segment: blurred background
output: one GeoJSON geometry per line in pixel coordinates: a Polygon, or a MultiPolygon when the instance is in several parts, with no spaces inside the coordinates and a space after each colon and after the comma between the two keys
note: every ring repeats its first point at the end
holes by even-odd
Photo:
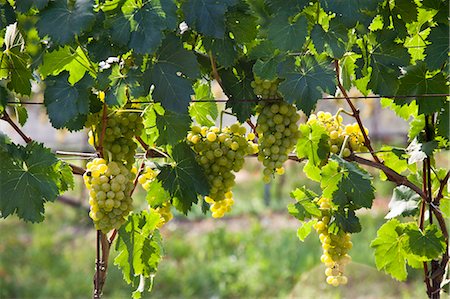
{"type": "MultiPolygon", "coordinates": [[[[409,274],[407,282],[397,282],[387,275],[376,270],[373,253],[369,243],[376,237],[376,230],[383,224],[394,184],[380,180],[377,172],[370,170],[373,176],[373,183],[377,191],[373,208],[360,213],[363,228],[362,232],[352,235],[353,249],[349,252],[354,261],[347,267],[348,285],[336,288],[325,284],[325,266],[320,263],[321,248],[315,231],[303,243],[297,238],[298,221],[288,214],[286,206],[293,201],[288,194],[293,190],[304,185],[317,191],[319,186],[311,184],[302,172],[303,165],[292,161],[287,161],[285,176],[278,176],[269,186],[262,183],[262,166],[253,158],[248,158],[244,169],[237,174],[236,186],[233,190],[235,201],[232,212],[221,219],[213,219],[202,214],[199,207],[195,207],[188,217],[175,213],[175,218],[162,228],[165,254],[154,280],[153,291],[143,298],[372,298],[426,298],[425,289],[422,280],[422,271],[408,269],[409,274]]],[[[46,204],[46,218],[43,223],[35,224],[25,223],[13,216],[0,220],[0,298],[91,298],[95,256],[95,232],[88,214],[87,193],[80,177],[76,176],[76,188],[55,202],[46,204]]],[[[388,110],[382,109],[378,99],[354,101],[362,111],[362,118],[377,149],[382,143],[405,147],[407,138],[407,124],[388,110]]],[[[87,131],[72,133],[52,129],[42,105],[29,105],[29,118],[24,130],[29,136],[54,150],[84,152],[93,152],[87,142],[87,131]]],[[[122,279],[120,271],[112,264],[116,252],[112,249],[107,279],[104,289],[104,298],[130,298],[132,291],[122,279]]],[[[324,100],[319,102],[318,110],[330,111],[333,115],[340,107],[346,108],[344,102],[324,100]]],[[[146,207],[144,190],[139,187],[133,199],[136,210],[146,207]]],[[[0,123],[0,131],[7,134],[16,144],[22,141],[6,124],[0,123]]],[[[61,155],[64,160],[82,166],[88,161],[61,155]]],[[[35,86],[33,102],[42,102],[42,91],[35,86]]],[[[222,97],[220,91],[214,90],[218,98],[222,97]]],[[[234,122],[233,118],[228,118],[225,123],[234,122]]],[[[448,159],[443,156],[443,163],[448,163],[448,159]]]]}

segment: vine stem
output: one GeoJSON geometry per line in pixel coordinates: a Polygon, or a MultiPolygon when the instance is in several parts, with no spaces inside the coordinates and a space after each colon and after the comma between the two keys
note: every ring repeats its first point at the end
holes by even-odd
{"type": "Polygon", "coordinates": [[[213,76],[214,78],[217,82],[221,88],[224,93],[225,91],[224,86],[223,86],[221,78],[218,72],[214,57],[211,50],[210,52],[209,50],[209,55],[212,71],[213,76]]]}
{"type": "Polygon", "coordinates": [[[346,101],[350,107],[352,111],[352,115],[356,120],[361,131],[364,139],[364,143],[367,148],[376,162],[382,164],[381,160],[378,158],[371,144],[371,142],[366,133],[360,117],[360,113],[359,109],[356,108],[350,99],[345,89],[341,83],[340,78],[340,69],[339,62],[336,58],[334,61],[335,65],[335,68],[337,83],[339,89],[345,98],[346,101]]]}

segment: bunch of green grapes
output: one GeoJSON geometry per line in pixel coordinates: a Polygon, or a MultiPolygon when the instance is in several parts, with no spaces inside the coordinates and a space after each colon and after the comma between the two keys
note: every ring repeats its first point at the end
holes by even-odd
{"type": "Polygon", "coordinates": [[[297,124],[300,117],[294,105],[289,104],[284,101],[281,100],[273,102],[264,102],[257,107],[258,117],[256,131],[259,137],[258,141],[259,145],[259,149],[258,160],[263,163],[265,168],[263,172],[264,176],[263,178],[265,183],[270,182],[274,173],[283,174],[284,172],[283,164],[288,158],[289,153],[292,151],[300,135],[297,124]]]}
{"type": "Polygon", "coordinates": [[[347,284],[347,277],[343,274],[346,263],[347,264],[351,261],[351,257],[347,253],[352,247],[352,243],[350,240],[350,234],[340,230],[335,234],[329,232],[328,227],[330,222],[331,210],[331,200],[324,198],[320,198],[318,202],[320,206],[321,214],[318,218],[318,222],[313,226],[318,231],[320,241],[322,245],[323,251],[321,258],[321,262],[325,264],[327,268],[326,268],[325,273],[327,277],[326,282],[331,285],[335,286],[347,284]]]}
{"type": "MultiPolygon", "coordinates": [[[[141,134],[144,127],[142,122],[142,118],[139,113],[123,110],[125,111],[108,111],[105,132],[103,142],[103,151],[106,159],[114,161],[123,161],[130,169],[135,160],[134,156],[135,156],[137,145],[133,140],[133,136],[138,136],[141,134]]],[[[93,146],[98,145],[102,132],[102,119],[97,116],[97,122],[89,133],[89,143],[93,146]]]]}
{"type": "Polygon", "coordinates": [[[90,216],[93,220],[96,229],[106,233],[113,229],[118,229],[124,222],[132,208],[132,200],[130,194],[133,187],[132,181],[134,174],[128,168],[121,164],[113,161],[108,163],[103,158],[97,158],[87,164],[87,170],[83,177],[86,185],[89,191],[90,216]]]}
{"type": "Polygon", "coordinates": [[[251,82],[251,85],[255,94],[259,96],[263,99],[273,99],[280,98],[280,94],[278,92],[278,86],[280,82],[280,80],[279,79],[269,80],[264,80],[259,77],[255,76],[255,80],[251,82]]]}
{"type": "Polygon", "coordinates": [[[155,171],[155,170],[148,166],[145,166],[144,171],[139,175],[138,179],[138,183],[147,191],[149,190],[150,184],[155,178],[156,178],[157,174],[155,171]]]}
{"type": "MultiPolygon", "coordinates": [[[[317,114],[311,114],[307,122],[308,124],[317,123],[324,127],[328,132],[330,139],[329,141],[330,145],[330,152],[336,154],[340,154],[342,150],[342,157],[348,157],[352,152],[365,151],[368,149],[364,146],[364,137],[357,123],[354,123],[350,125],[342,126],[343,117],[338,114],[333,116],[328,112],[319,111],[317,114]]],[[[367,135],[369,131],[365,128],[364,128],[367,135]]]]}
{"type": "Polygon", "coordinates": [[[231,189],[235,183],[235,176],[232,172],[237,172],[244,166],[244,156],[257,153],[257,145],[250,141],[256,137],[251,133],[245,138],[246,128],[237,123],[221,130],[216,127],[205,127],[193,126],[191,131],[187,134],[187,140],[197,154],[196,158],[198,162],[204,170],[210,186],[210,193],[205,200],[211,204],[211,209],[214,218],[220,218],[228,211],[233,203],[231,189]]]}

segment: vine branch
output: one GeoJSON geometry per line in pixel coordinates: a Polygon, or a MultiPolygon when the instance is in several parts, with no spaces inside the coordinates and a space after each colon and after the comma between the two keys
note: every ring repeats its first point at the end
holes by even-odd
{"type": "Polygon", "coordinates": [[[16,124],[10,117],[6,111],[3,111],[3,114],[1,119],[9,123],[13,128],[21,137],[27,144],[32,142],[32,139],[25,134],[16,124]]]}

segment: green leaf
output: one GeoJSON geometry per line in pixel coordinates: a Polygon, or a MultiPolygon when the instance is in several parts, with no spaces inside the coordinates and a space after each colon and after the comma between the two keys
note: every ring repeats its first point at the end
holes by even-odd
{"type": "Polygon", "coordinates": [[[377,233],[377,238],[372,241],[370,246],[375,249],[375,262],[378,270],[383,270],[398,280],[404,280],[407,278],[406,263],[405,259],[406,257],[406,253],[404,249],[405,237],[398,234],[397,229],[400,225],[400,222],[396,219],[392,219],[381,226],[377,233]]]}
{"type": "Polygon", "coordinates": [[[33,142],[28,144],[24,147],[19,145],[11,144],[0,144],[0,186],[0,216],[5,218],[9,215],[14,214],[26,221],[39,222],[44,219],[44,204],[49,201],[55,201],[59,193],[58,186],[60,183],[61,176],[55,169],[55,165],[58,161],[55,155],[41,144],[33,142]]]}
{"type": "Polygon", "coordinates": [[[266,80],[272,80],[277,78],[277,70],[278,66],[282,59],[282,55],[277,55],[266,60],[258,59],[254,65],[253,67],[253,71],[255,75],[256,76],[266,80]]]}
{"type": "Polygon", "coordinates": [[[28,54],[20,52],[19,48],[14,48],[1,53],[0,54],[0,79],[10,79],[7,85],[8,89],[12,90],[19,94],[26,95],[30,95],[31,91],[31,86],[32,74],[31,69],[29,66],[29,58],[28,54]]]}
{"type": "Polygon", "coordinates": [[[153,180],[149,185],[149,187],[147,191],[146,199],[148,203],[151,207],[158,207],[162,205],[164,203],[170,200],[170,195],[162,186],[161,182],[158,180],[153,180]]]}
{"type": "Polygon", "coordinates": [[[45,81],[47,85],[44,95],[44,103],[47,108],[48,115],[53,127],[60,129],[65,127],[71,130],[78,130],[83,128],[86,116],[89,112],[89,100],[90,90],[92,86],[92,81],[91,77],[87,76],[73,86],[68,82],[69,74],[65,72],[54,77],[48,77],[45,81]]]}
{"type": "Polygon", "coordinates": [[[449,101],[446,101],[446,104],[445,104],[443,109],[438,113],[437,120],[437,126],[436,124],[437,130],[437,134],[447,139],[449,139],[450,133],[450,105],[449,101]]]}
{"type": "Polygon", "coordinates": [[[218,110],[217,105],[214,100],[214,97],[212,93],[210,84],[197,83],[194,87],[196,101],[206,101],[204,102],[191,102],[189,109],[189,113],[194,120],[200,125],[211,126],[215,126],[215,120],[218,116],[218,110]]]}
{"type": "Polygon", "coordinates": [[[5,27],[16,22],[16,14],[14,9],[7,0],[2,2],[4,3],[0,3],[0,28],[7,28],[5,27]]]}
{"type": "Polygon", "coordinates": [[[328,158],[329,150],[329,137],[325,128],[317,123],[312,124],[302,124],[299,129],[301,134],[297,142],[296,149],[297,154],[299,158],[307,158],[309,162],[316,166],[320,165],[324,161],[328,158]]]}
{"type": "Polygon", "coordinates": [[[159,214],[146,211],[136,214],[131,214],[128,218],[127,222],[118,230],[118,237],[115,249],[117,251],[117,255],[113,263],[118,266],[122,271],[124,279],[126,282],[134,287],[139,284],[141,277],[151,279],[156,272],[163,253],[161,236],[156,227],[160,220],[159,214]]]}
{"type": "Polygon", "coordinates": [[[295,23],[290,23],[289,20],[288,15],[284,14],[280,14],[275,17],[269,24],[268,31],[268,38],[272,41],[274,46],[279,49],[285,51],[300,51],[302,47],[306,40],[308,23],[306,17],[302,15],[296,19],[295,23]]]}
{"type": "MultiPolygon", "coordinates": [[[[440,111],[446,103],[445,97],[434,97],[420,96],[426,94],[446,94],[448,91],[447,81],[442,72],[437,73],[433,76],[429,76],[426,64],[420,61],[415,65],[408,66],[405,70],[406,72],[400,79],[400,85],[397,94],[400,95],[408,95],[417,96],[415,99],[418,106],[418,110],[419,114],[429,114],[440,111]]],[[[410,98],[406,99],[394,99],[395,104],[403,105],[406,103],[410,103],[413,99],[410,98]]]]}
{"type": "Polygon", "coordinates": [[[440,204],[440,210],[444,216],[444,217],[449,218],[450,218],[450,197],[445,197],[441,199],[440,204]]]}
{"type": "Polygon", "coordinates": [[[220,76],[222,80],[222,84],[224,88],[224,92],[229,98],[226,104],[226,108],[231,108],[233,113],[235,114],[239,122],[243,123],[244,122],[253,115],[253,110],[256,105],[256,101],[247,101],[250,99],[254,99],[255,97],[251,83],[254,79],[252,69],[252,63],[245,63],[241,62],[232,69],[226,69],[219,71],[220,76]]]}
{"type": "Polygon", "coordinates": [[[197,31],[206,35],[217,38],[223,38],[225,34],[225,27],[224,16],[229,7],[235,4],[236,0],[226,0],[222,1],[210,0],[193,0],[191,1],[187,1],[183,3],[182,8],[188,26],[193,28],[197,31]]]}
{"type": "Polygon", "coordinates": [[[322,58],[321,56],[319,61],[310,56],[304,56],[299,65],[297,66],[294,58],[290,58],[281,64],[281,69],[279,73],[280,77],[285,79],[279,86],[279,90],[287,102],[296,104],[297,108],[308,114],[313,110],[319,98],[322,98],[322,93],[326,92],[333,95],[336,87],[335,75],[334,71],[331,67],[331,61],[322,58]]]}
{"type": "Polygon", "coordinates": [[[159,136],[155,143],[158,145],[164,145],[168,144],[170,145],[174,145],[185,138],[190,127],[191,119],[188,114],[181,114],[173,112],[166,110],[164,114],[162,115],[157,114],[156,119],[156,125],[159,132],[159,136]]]}
{"type": "Polygon", "coordinates": [[[162,45],[158,51],[155,64],[151,66],[147,73],[149,83],[154,85],[154,89],[152,95],[153,99],[161,103],[165,109],[180,113],[186,113],[193,94],[192,83],[188,78],[196,78],[200,75],[195,55],[191,52],[184,49],[180,40],[174,35],[170,35],[164,40],[162,45]]]}
{"type": "Polygon", "coordinates": [[[202,40],[205,48],[208,52],[211,51],[220,66],[227,68],[231,67],[234,63],[238,56],[235,43],[230,37],[226,36],[220,39],[218,38],[210,38],[206,37],[202,40]]]}
{"type": "Polygon", "coordinates": [[[67,163],[60,160],[59,162],[55,164],[54,169],[55,172],[59,174],[58,189],[60,193],[62,193],[69,190],[69,189],[73,189],[75,185],[74,181],[74,177],[72,172],[72,168],[67,163]]]}
{"type": "Polygon", "coordinates": [[[387,108],[387,107],[396,113],[396,115],[406,120],[417,117],[418,111],[418,107],[415,101],[411,101],[409,104],[399,105],[395,104],[394,99],[386,98],[381,98],[381,102],[380,102],[383,108],[387,108]]]}
{"type": "Polygon", "coordinates": [[[358,22],[362,23],[367,26],[371,20],[368,16],[362,12],[365,11],[376,10],[379,0],[372,1],[360,0],[320,0],[319,2],[326,12],[336,13],[336,20],[342,23],[346,26],[350,28],[355,26],[358,22]]]}
{"type": "Polygon", "coordinates": [[[320,175],[321,179],[320,181],[322,192],[322,196],[326,198],[333,198],[334,192],[338,189],[338,185],[341,180],[343,176],[343,172],[338,163],[333,160],[329,160],[325,166],[320,169],[320,175]]]}
{"type": "Polygon", "coordinates": [[[197,195],[207,195],[209,191],[209,188],[206,177],[195,159],[195,154],[189,146],[185,143],[179,143],[173,147],[171,156],[174,161],[174,164],[161,166],[161,170],[157,177],[161,182],[164,189],[168,191],[173,199],[173,204],[177,209],[186,214],[190,209],[193,203],[198,203],[197,195]]]}
{"type": "Polygon", "coordinates": [[[335,58],[342,58],[346,50],[348,40],[347,33],[347,28],[341,23],[335,19],[332,19],[329,24],[328,31],[325,31],[319,24],[315,24],[311,32],[311,37],[316,49],[319,53],[326,52],[330,57],[335,58]]]}
{"type": "Polygon", "coordinates": [[[39,10],[43,8],[48,4],[49,0],[20,0],[16,1],[16,9],[21,12],[23,13],[27,12],[33,7],[39,9],[39,10]]]}
{"type": "Polygon", "coordinates": [[[321,213],[316,203],[314,203],[314,199],[318,196],[314,192],[304,187],[295,189],[291,192],[290,196],[298,201],[294,204],[289,204],[288,209],[289,213],[296,218],[302,221],[306,218],[310,218],[313,216],[319,217],[321,213]]]}
{"type": "Polygon", "coordinates": [[[407,50],[403,45],[393,42],[397,37],[395,30],[381,30],[376,31],[377,37],[377,43],[370,52],[370,63],[372,70],[370,79],[368,86],[375,93],[382,95],[391,95],[397,91],[399,85],[398,78],[400,75],[400,67],[407,65],[409,65],[410,56],[407,50]]]}
{"type": "Polygon", "coordinates": [[[442,233],[439,228],[435,225],[428,225],[423,232],[418,227],[416,223],[414,223],[405,228],[405,233],[408,237],[407,242],[407,252],[428,260],[432,260],[438,258],[441,254],[445,252],[446,246],[445,239],[442,233]]]}
{"type": "Polygon", "coordinates": [[[384,218],[389,219],[402,215],[403,216],[408,216],[413,215],[417,212],[420,199],[421,199],[419,195],[409,188],[405,186],[398,186],[393,190],[393,194],[389,206],[390,211],[384,218]]]}
{"type": "Polygon", "coordinates": [[[428,41],[432,43],[426,47],[425,52],[426,56],[425,61],[430,70],[440,69],[445,62],[448,62],[449,56],[449,27],[448,22],[437,24],[439,25],[433,28],[428,36],[428,41]]]}
{"type": "Polygon", "coordinates": [[[50,75],[56,75],[60,74],[64,70],[68,71],[70,75],[68,81],[73,84],[79,81],[85,75],[86,71],[90,71],[90,61],[79,46],[73,53],[70,47],[66,46],[50,52],[46,52],[43,57],[43,61],[40,67],[39,66],[39,71],[42,77],[45,78],[50,75]]]}
{"type": "Polygon", "coordinates": [[[41,37],[50,36],[53,42],[57,44],[67,44],[73,41],[75,36],[88,29],[95,19],[95,16],[93,11],[94,1],[90,0],[76,0],[73,6],[70,6],[69,1],[51,1],[44,10],[40,11],[39,18],[36,24],[37,29],[41,37]]]}
{"type": "Polygon", "coordinates": [[[306,238],[307,237],[308,237],[312,230],[312,228],[317,221],[315,218],[314,220],[303,222],[301,226],[298,228],[297,233],[298,238],[303,242],[306,238]]]}
{"type": "Polygon", "coordinates": [[[395,6],[392,13],[396,13],[400,15],[402,19],[403,20],[407,23],[409,23],[413,22],[417,20],[417,13],[418,15],[417,5],[416,5],[409,0],[395,0],[395,6]]]}
{"type": "Polygon", "coordinates": [[[425,115],[421,114],[423,115],[419,115],[413,119],[410,123],[410,126],[408,134],[408,138],[409,140],[413,140],[416,137],[424,130],[425,126],[425,115]]]}
{"type": "MultiPolygon", "coordinates": [[[[164,36],[162,31],[166,29],[174,30],[177,24],[175,18],[177,8],[173,0],[146,1],[141,4],[137,1],[129,0],[124,5],[129,11],[132,6],[133,10],[131,12],[127,12],[126,16],[132,25],[132,31],[130,37],[129,46],[138,53],[143,54],[151,53],[155,51],[161,43],[164,36]]],[[[121,28],[127,28],[126,26],[121,28]]]]}
{"type": "Polygon", "coordinates": [[[334,218],[335,219],[331,222],[330,227],[334,224],[344,231],[350,233],[357,233],[361,231],[361,225],[359,221],[358,217],[356,217],[354,210],[346,209],[339,209],[338,211],[333,214],[334,218]]]}
{"type": "Polygon", "coordinates": [[[347,162],[338,156],[334,155],[331,158],[337,161],[344,172],[342,178],[338,185],[338,189],[333,194],[333,202],[341,206],[350,205],[357,207],[371,208],[374,198],[374,189],[371,182],[372,178],[366,171],[358,167],[356,163],[347,162]]]}
{"type": "Polygon", "coordinates": [[[233,35],[235,40],[239,43],[250,43],[256,39],[258,31],[257,26],[257,18],[255,15],[243,10],[234,9],[230,11],[226,14],[226,27],[230,30],[233,35]]]}

